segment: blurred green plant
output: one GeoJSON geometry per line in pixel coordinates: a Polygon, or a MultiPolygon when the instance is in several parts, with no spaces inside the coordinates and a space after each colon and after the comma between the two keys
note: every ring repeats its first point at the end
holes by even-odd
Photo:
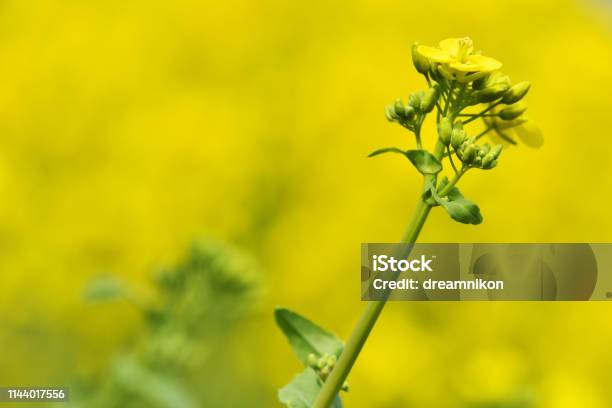
{"type": "Polygon", "coordinates": [[[92,302],[125,299],[138,306],[146,323],[146,328],[129,349],[115,358],[112,365],[96,379],[83,382],[77,386],[74,398],[76,406],[108,408],[150,407],[169,408],[191,408],[214,405],[197,381],[215,376],[210,361],[222,348],[228,332],[248,313],[260,293],[254,264],[241,253],[212,240],[200,240],[195,243],[186,258],[175,267],[159,271],[154,278],[154,284],[157,294],[155,301],[148,303],[138,299],[126,283],[116,278],[104,278],[93,281],[85,290],[85,297],[92,302]]]}
{"type": "MultiPolygon", "coordinates": [[[[521,102],[530,89],[528,81],[512,84],[509,77],[499,73],[502,63],[475,50],[471,38],[449,38],[441,41],[438,48],[413,44],[412,57],[415,69],[426,78],[428,89],[410,94],[407,103],[399,99],[385,108],[388,121],[400,124],[415,135],[416,149],[407,150],[391,147],[375,150],[369,157],[387,153],[396,153],[406,157],[423,177],[423,188],[415,211],[401,242],[411,244],[415,242],[432,208],[441,207],[457,222],[476,225],[482,223],[483,217],[477,204],[463,196],[456,184],[471,169],[491,170],[497,166],[502,149],[502,144],[494,146],[477,142],[492,130],[509,144],[517,144],[503,130],[521,126],[528,121],[524,114],[526,108],[521,102]],[[423,147],[421,131],[425,118],[436,109],[437,139],[432,152],[423,147]],[[481,119],[487,128],[469,137],[466,125],[481,119]],[[452,170],[450,177],[442,175],[446,158],[452,170]]],[[[290,408],[322,408],[342,406],[338,394],[346,385],[346,379],[370,333],[383,309],[390,292],[388,290],[384,300],[369,303],[346,345],[341,347],[335,336],[295,313],[284,309],[276,309],[277,323],[306,367],[305,371],[279,392],[280,401],[290,408]],[[337,347],[320,347],[335,343],[337,347]]]]}

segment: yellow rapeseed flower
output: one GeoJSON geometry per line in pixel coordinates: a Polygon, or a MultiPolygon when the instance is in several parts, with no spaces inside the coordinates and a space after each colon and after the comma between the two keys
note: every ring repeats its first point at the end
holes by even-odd
{"type": "Polygon", "coordinates": [[[472,81],[501,68],[502,63],[492,58],[484,56],[474,51],[473,42],[468,36],[463,38],[452,38],[446,39],[440,42],[438,47],[431,47],[422,45],[418,46],[417,51],[432,62],[436,62],[440,64],[438,68],[441,73],[449,80],[457,80],[461,82],[468,82],[472,81]]]}

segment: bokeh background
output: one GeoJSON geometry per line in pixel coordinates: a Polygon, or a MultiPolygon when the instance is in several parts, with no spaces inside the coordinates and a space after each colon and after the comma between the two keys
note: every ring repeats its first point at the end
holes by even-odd
{"type": "MultiPolygon", "coordinates": [[[[241,304],[240,316],[218,327],[203,319],[202,349],[208,350],[199,367],[172,374],[191,384],[199,407],[277,407],[276,391],[301,368],[273,321],[272,308],[278,304],[294,308],[346,338],[364,305],[359,301],[359,243],[398,241],[415,203],[420,180],[405,161],[395,157],[366,159],[367,153],[382,146],[411,146],[410,134],[384,120],[384,105],[425,86],[409,61],[412,41],[433,45],[442,38],[470,35],[479,49],[505,63],[504,70],[515,81],[530,80],[529,115],[542,129],[546,142],[540,150],[521,145],[506,150],[494,172],[468,174],[461,189],[481,207],[486,221],[477,228],[456,223],[434,210],[420,238],[425,242],[612,242],[610,117],[612,86],[612,5],[607,1],[454,1],[340,0],[305,2],[229,0],[225,1],[143,1],[3,0],[0,11],[0,385],[66,385],[83,390],[84,407],[90,394],[101,394],[118,356],[138,352],[151,332],[137,304],[158,301],[152,277],[161,266],[181,263],[197,236],[227,243],[257,265],[252,272],[257,295],[227,303],[224,310],[211,309],[221,317],[241,304]],[[125,283],[139,300],[92,303],[82,296],[86,287],[99,276],[113,276],[125,283]]],[[[344,398],[347,407],[612,407],[612,321],[608,303],[480,303],[426,304],[395,303],[388,306],[350,377],[351,390],[344,398]]],[[[132,406],[163,406],[152,399],[132,406]]]]}

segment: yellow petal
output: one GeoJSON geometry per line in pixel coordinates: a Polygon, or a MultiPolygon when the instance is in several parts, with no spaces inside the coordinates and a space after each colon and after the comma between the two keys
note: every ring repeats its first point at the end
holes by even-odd
{"type": "Polygon", "coordinates": [[[502,63],[492,58],[481,55],[474,55],[467,56],[467,62],[482,67],[481,71],[488,71],[488,72],[497,70],[502,67],[502,63]]]}
{"type": "Polygon", "coordinates": [[[460,38],[451,38],[443,40],[439,42],[439,48],[451,55],[455,56],[458,54],[459,48],[459,44],[460,38]]]}
{"type": "Polygon", "coordinates": [[[430,60],[441,63],[446,63],[452,61],[452,57],[445,51],[433,47],[420,45],[417,50],[421,55],[430,60]]]}
{"type": "Polygon", "coordinates": [[[439,43],[439,47],[443,50],[448,52],[453,58],[464,62],[465,57],[472,54],[474,51],[473,43],[470,37],[464,37],[462,38],[452,38],[444,40],[439,43]]]}
{"type": "Polygon", "coordinates": [[[502,64],[498,61],[492,58],[486,57],[479,55],[471,55],[467,57],[465,62],[454,61],[450,63],[450,67],[456,71],[467,72],[489,72],[494,71],[501,68],[502,64]]]}

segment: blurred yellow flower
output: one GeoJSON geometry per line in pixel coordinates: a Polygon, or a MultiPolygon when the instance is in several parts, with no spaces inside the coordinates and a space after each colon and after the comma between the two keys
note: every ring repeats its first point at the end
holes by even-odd
{"type": "MultiPolygon", "coordinates": [[[[516,140],[513,136],[517,136],[524,145],[534,148],[539,148],[545,143],[541,129],[533,121],[529,120],[524,116],[520,116],[513,120],[504,120],[497,117],[483,117],[483,120],[488,127],[501,139],[511,144],[517,144],[516,140]]],[[[500,109],[496,108],[491,111],[495,113],[500,109]]]]}
{"type": "Polygon", "coordinates": [[[439,68],[442,74],[451,79],[456,79],[462,82],[468,82],[501,68],[502,63],[492,58],[481,55],[474,51],[473,42],[468,36],[463,38],[452,38],[446,39],[440,42],[438,47],[433,47],[420,45],[417,49],[419,53],[430,60],[441,64],[439,68]]]}

